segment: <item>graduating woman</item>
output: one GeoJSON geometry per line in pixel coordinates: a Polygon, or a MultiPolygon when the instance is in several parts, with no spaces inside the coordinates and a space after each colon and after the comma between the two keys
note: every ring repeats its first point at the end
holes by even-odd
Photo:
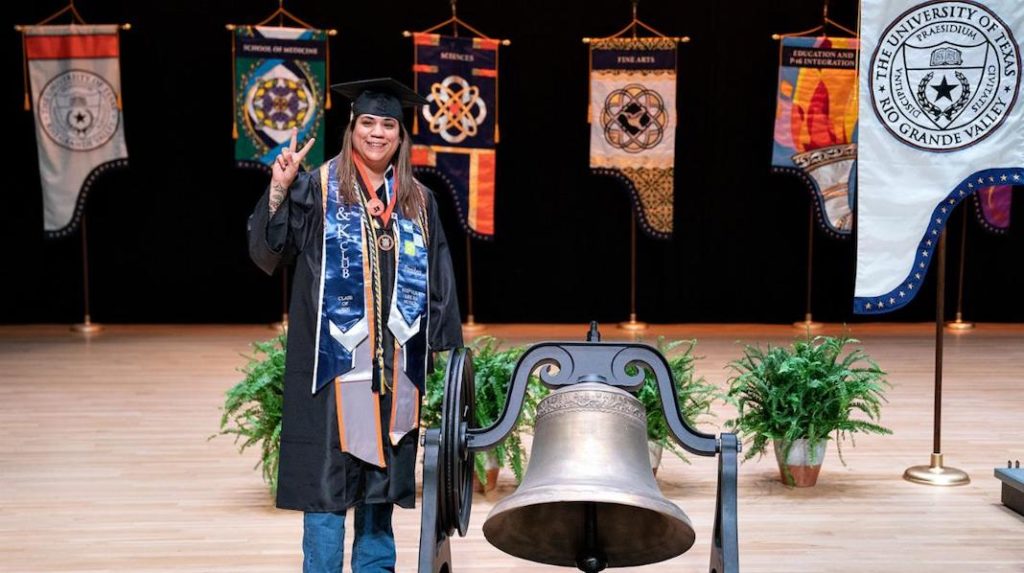
{"type": "Polygon", "coordinates": [[[412,177],[410,136],[402,124],[402,108],[427,103],[418,94],[393,79],[379,79],[331,86],[352,101],[352,118],[344,134],[341,153],[313,172],[299,172],[299,166],[314,141],[296,150],[296,134],[273,162],[271,182],[249,219],[249,250],[254,263],[269,274],[289,260],[295,263],[287,349],[277,507],[304,511],[304,573],[342,572],[345,511],[355,506],[352,569],[355,573],[395,571],[395,546],[391,523],[393,505],[412,508],[415,500],[414,468],[418,443],[419,405],[432,352],[462,346],[460,317],[448,247],[431,192],[412,177]]]}

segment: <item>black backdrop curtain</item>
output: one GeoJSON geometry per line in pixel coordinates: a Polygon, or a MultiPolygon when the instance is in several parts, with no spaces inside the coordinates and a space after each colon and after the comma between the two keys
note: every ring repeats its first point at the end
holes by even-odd
{"type": "MultiPolygon", "coordinates": [[[[122,76],[129,169],[103,175],[89,196],[88,217],[93,321],[111,323],[266,323],[281,316],[280,278],[263,276],[246,258],[245,220],[268,178],[233,166],[230,39],[225,23],[256,23],[278,6],[273,2],[79,1],[77,10],[91,23],[131,22],[133,29],[122,34],[122,76]]],[[[639,18],[668,34],[691,35],[693,42],[680,47],[674,239],[668,242],[639,238],[638,318],[652,322],[790,322],[803,319],[809,193],[795,177],[769,172],[778,47],[769,34],[808,28],[821,22],[821,1],[801,0],[684,2],[648,0],[639,4],[639,18]]],[[[588,174],[587,50],[580,38],[612,34],[630,21],[630,1],[461,1],[458,15],[485,33],[514,42],[501,50],[501,133],[497,169],[496,240],[472,243],[476,315],[479,322],[613,322],[628,318],[630,202],[616,181],[588,174]]],[[[45,241],[32,115],[22,110],[20,37],[10,25],[38,21],[64,5],[58,2],[14,3],[5,9],[8,138],[0,236],[6,248],[0,323],[68,323],[82,319],[80,236],[45,241]]],[[[285,7],[315,25],[340,29],[330,48],[332,82],[387,75],[411,82],[412,45],[401,31],[426,29],[449,16],[448,1],[321,2],[289,0],[285,7]]],[[[1023,197],[1018,190],[1009,235],[990,236],[969,217],[965,316],[976,321],[1024,321],[1023,197]]],[[[855,261],[854,241],[832,239],[816,231],[813,310],[816,320],[858,322],[851,312],[855,261]]],[[[465,312],[465,241],[450,196],[428,177],[438,196],[454,257],[465,312]]],[[[922,293],[907,308],[872,320],[925,321],[934,318],[934,265],[922,293]]],[[[335,154],[349,111],[338,97],[327,117],[327,154],[335,154]]],[[[954,305],[961,218],[951,218],[947,309],[954,305]]],[[[832,1],[829,16],[855,28],[856,1],[832,1]]]]}

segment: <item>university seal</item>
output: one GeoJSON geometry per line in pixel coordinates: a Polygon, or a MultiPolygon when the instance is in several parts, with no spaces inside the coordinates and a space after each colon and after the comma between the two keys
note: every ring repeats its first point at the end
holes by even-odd
{"type": "Polygon", "coordinates": [[[895,137],[906,144],[925,151],[946,152],[968,147],[984,139],[1000,127],[1016,101],[1020,86],[1021,62],[1018,46],[1010,30],[997,15],[983,5],[967,1],[939,1],[920,4],[893,20],[880,37],[871,59],[869,81],[873,108],[882,125],[895,137]]]}

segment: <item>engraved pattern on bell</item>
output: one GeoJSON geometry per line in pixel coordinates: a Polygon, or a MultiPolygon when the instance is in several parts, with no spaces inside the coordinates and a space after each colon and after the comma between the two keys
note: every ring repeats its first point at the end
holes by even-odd
{"type": "Polygon", "coordinates": [[[551,394],[538,405],[536,417],[537,422],[548,416],[582,411],[595,412],[604,412],[621,415],[646,428],[646,414],[642,405],[636,398],[622,391],[616,392],[608,390],[616,390],[610,386],[602,384],[603,388],[590,388],[568,392],[559,391],[551,394]]]}

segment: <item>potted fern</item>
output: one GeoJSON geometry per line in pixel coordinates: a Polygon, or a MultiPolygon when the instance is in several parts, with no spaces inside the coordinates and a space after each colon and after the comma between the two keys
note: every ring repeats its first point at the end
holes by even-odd
{"type": "Polygon", "coordinates": [[[285,364],[286,334],[282,334],[270,340],[253,343],[254,354],[247,357],[248,363],[240,370],[245,377],[227,392],[220,424],[220,435],[234,435],[240,453],[249,447],[259,444],[261,451],[261,456],[255,467],[262,467],[262,474],[272,492],[276,491],[279,459],[285,364]]]}
{"type": "MultiPolygon", "coordinates": [[[[248,363],[240,369],[245,377],[227,392],[218,435],[234,435],[240,452],[259,444],[261,456],[255,467],[262,467],[262,474],[272,492],[276,491],[280,448],[281,419],[283,400],[286,336],[283,334],[268,341],[253,343],[254,354],[247,357],[248,363]]],[[[493,423],[503,409],[512,372],[524,349],[519,346],[499,351],[500,342],[492,337],[482,337],[473,342],[477,416],[482,427],[493,423]]],[[[499,466],[510,465],[518,481],[522,477],[526,454],[521,439],[520,429],[531,426],[537,402],[548,391],[536,378],[531,376],[520,422],[506,441],[491,452],[477,456],[476,467],[479,480],[494,487],[499,466]]],[[[446,354],[438,354],[434,371],[428,376],[420,423],[424,426],[439,426],[446,359],[446,354]]]]}
{"type": "Polygon", "coordinates": [[[745,346],[742,357],[728,365],[736,374],[730,379],[726,399],[738,409],[738,417],[726,423],[726,427],[733,428],[750,441],[744,459],[764,454],[769,444],[773,445],[783,483],[799,487],[813,486],[816,482],[828,439],[835,439],[841,462],[845,465],[841,445],[846,436],[858,433],[892,434],[890,430],[878,424],[885,391],[889,384],[885,379],[886,373],[859,348],[845,353],[847,344],[855,344],[860,342],[845,335],[839,337],[821,336],[796,341],[788,347],[745,346]],[[863,418],[853,417],[858,411],[863,418]]]}
{"type": "MultiPolygon", "coordinates": [[[[664,337],[659,337],[656,345],[659,352],[666,357],[677,395],[678,406],[683,417],[691,426],[695,425],[701,416],[708,415],[712,404],[719,395],[716,387],[707,383],[703,377],[695,377],[695,358],[693,351],[696,345],[696,340],[680,340],[666,341],[664,337]],[[680,351],[676,351],[685,345],[680,351]]],[[[661,462],[662,452],[666,448],[685,462],[689,462],[682,450],[669,436],[669,431],[656,381],[653,372],[645,369],[644,383],[637,395],[646,410],[648,443],[652,469],[656,475],[661,462]]],[[[631,366],[627,369],[631,375],[636,367],[631,366]]]]}
{"type": "MultiPolygon", "coordinates": [[[[494,423],[503,410],[511,382],[511,376],[520,357],[526,350],[522,347],[512,347],[501,350],[501,341],[491,336],[475,338],[468,346],[473,350],[473,361],[475,400],[475,413],[479,427],[485,427],[494,423]]],[[[521,439],[522,432],[531,428],[538,402],[548,391],[535,376],[530,376],[522,412],[517,424],[506,440],[490,451],[476,454],[475,467],[479,488],[486,492],[496,488],[497,477],[501,467],[510,467],[518,483],[522,479],[527,455],[521,439]]],[[[435,368],[427,378],[425,399],[421,412],[421,427],[438,427],[440,423],[446,362],[447,355],[439,354],[435,360],[435,368]]]]}

